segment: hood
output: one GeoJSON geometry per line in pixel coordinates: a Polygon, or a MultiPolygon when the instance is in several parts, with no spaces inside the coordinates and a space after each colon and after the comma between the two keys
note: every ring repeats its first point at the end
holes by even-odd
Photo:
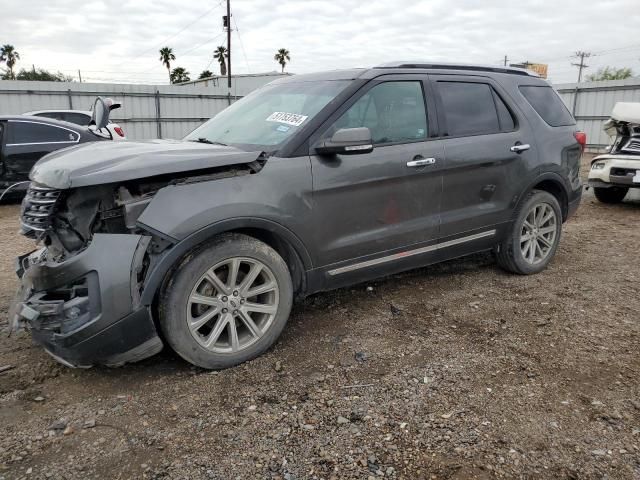
{"type": "Polygon", "coordinates": [[[151,141],[95,142],[87,143],[54,152],[43,157],[33,168],[30,174],[30,180],[54,189],[64,189],[125,181],[165,174],[178,173],[236,164],[245,164],[255,161],[260,155],[262,151],[248,152],[232,147],[184,141],[152,140],[151,141]]]}

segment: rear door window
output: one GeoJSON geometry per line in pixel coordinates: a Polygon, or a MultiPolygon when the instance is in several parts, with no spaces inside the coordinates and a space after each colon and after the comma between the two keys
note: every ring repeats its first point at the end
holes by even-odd
{"type": "Polygon", "coordinates": [[[11,145],[49,143],[74,143],[78,141],[80,136],[77,132],[59,127],[41,123],[21,121],[10,121],[10,127],[7,133],[7,144],[11,145]]]}
{"type": "MultiPolygon", "coordinates": [[[[502,130],[492,87],[486,83],[438,81],[437,87],[443,105],[447,128],[448,136],[468,136],[497,133],[502,130]]],[[[511,117],[511,128],[505,130],[513,129],[513,121],[511,117]]],[[[505,115],[505,123],[507,123],[505,115]]]]}
{"type": "Polygon", "coordinates": [[[527,101],[547,124],[554,127],[561,126],[575,125],[575,121],[563,102],[551,86],[527,86],[523,85],[518,88],[527,101]]]}

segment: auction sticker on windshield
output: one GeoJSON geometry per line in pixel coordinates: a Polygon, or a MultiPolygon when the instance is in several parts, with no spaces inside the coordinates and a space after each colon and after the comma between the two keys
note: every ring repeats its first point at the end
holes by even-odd
{"type": "Polygon", "coordinates": [[[307,116],[293,113],[279,112],[273,112],[270,116],[266,118],[266,121],[283,123],[294,126],[299,126],[309,117],[307,116]]]}

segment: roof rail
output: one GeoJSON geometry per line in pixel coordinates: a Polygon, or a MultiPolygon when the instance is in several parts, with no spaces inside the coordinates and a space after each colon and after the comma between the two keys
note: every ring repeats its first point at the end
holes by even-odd
{"type": "Polygon", "coordinates": [[[502,73],[539,77],[537,73],[517,67],[476,65],[472,64],[464,64],[441,62],[417,61],[396,61],[375,66],[374,68],[404,68],[409,69],[413,68],[432,69],[444,69],[457,70],[478,71],[502,73]]]}

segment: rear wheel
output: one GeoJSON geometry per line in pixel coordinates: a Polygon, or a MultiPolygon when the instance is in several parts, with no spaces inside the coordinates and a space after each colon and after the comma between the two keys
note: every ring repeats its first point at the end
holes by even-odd
{"type": "Polygon", "coordinates": [[[602,188],[594,187],[594,195],[600,202],[604,203],[613,204],[622,202],[627,193],[629,189],[625,187],[616,187],[602,188]]]}
{"type": "Polygon", "coordinates": [[[237,234],[226,234],[217,238],[210,244],[189,255],[177,269],[165,289],[160,301],[160,321],[163,332],[168,342],[177,353],[188,361],[203,368],[218,369],[230,367],[256,357],[275,342],[285,325],[291,309],[293,293],[291,278],[286,263],[271,247],[249,236],[237,234]]]}
{"type": "Polygon", "coordinates": [[[507,237],[500,246],[497,255],[498,264],[504,269],[514,273],[523,274],[533,274],[544,270],[555,254],[559,243],[561,234],[562,216],[559,204],[556,198],[548,192],[533,190],[519,206],[515,220],[507,237]]]}

